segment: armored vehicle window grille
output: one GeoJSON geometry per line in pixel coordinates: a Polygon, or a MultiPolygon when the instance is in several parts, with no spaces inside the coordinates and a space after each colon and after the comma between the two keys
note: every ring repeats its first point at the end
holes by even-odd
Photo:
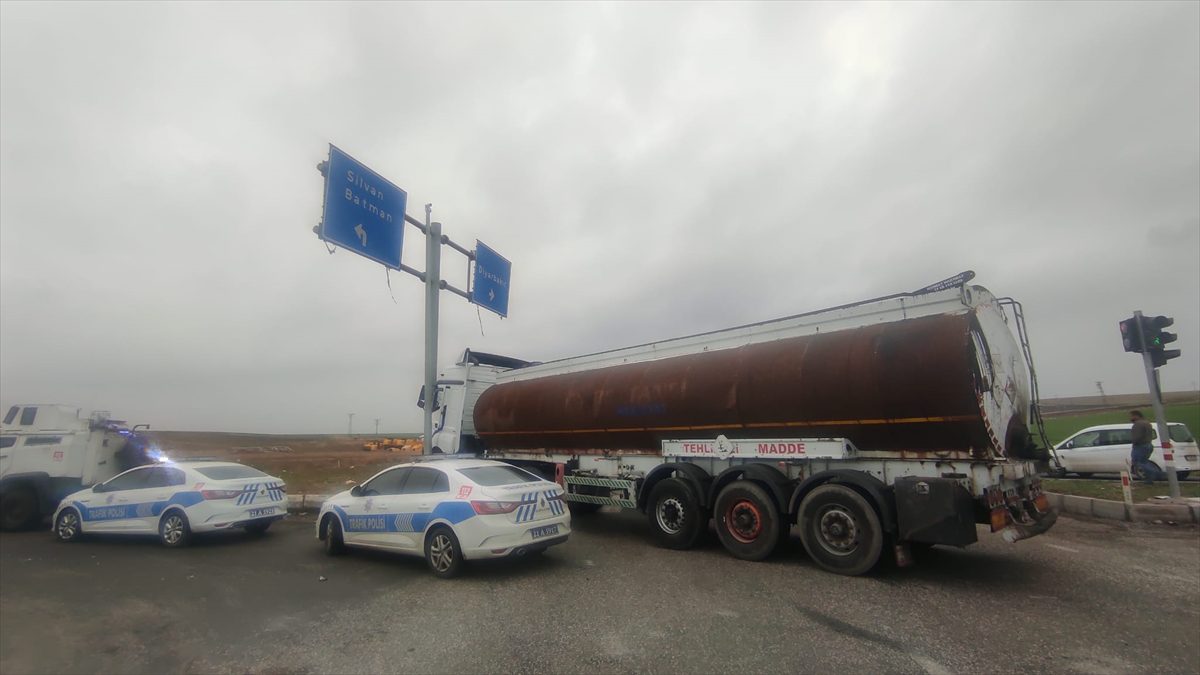
{"type": "Polygon", "coordinates": [[[62,436],[33,436],[25,438],[25,446],[46,445],[55,445],[60,444],[62,440],[62,436]]]}
{"type": "Polygon", "coordinates": [[[3,424],[12,424],[13,420],[14,420],[19,409],[19,406],[11,406],[3,420],[3,424]]]}
{"type": "Polygon", "coordinates": [[[0,448],[5,448],[12,447],[16,441],[16,437],[0,437],[0,448]]]}
{"type": "Polygon", "coordinates": [[[25,426],[33,425],[38,410],[36,406],[22,408],[20,425],[25,426]]]}

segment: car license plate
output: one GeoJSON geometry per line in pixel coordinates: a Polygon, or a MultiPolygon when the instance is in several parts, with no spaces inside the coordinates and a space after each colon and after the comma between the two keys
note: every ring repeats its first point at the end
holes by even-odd
{"type": "Polygon", "coordinates": [[[557,535],[559,531],[558,524],[554,525],[546,526],[531,529],[530,532],[532,536],[532,539],[537,539],[549,536],[557,535]]]}
{"type": "Polygon", "coordinates": [[[257,509],[250,509],[247,516],[253,518],[258,517],[274,515],[276,511],[275,508],[261,508],[257,509]]]}

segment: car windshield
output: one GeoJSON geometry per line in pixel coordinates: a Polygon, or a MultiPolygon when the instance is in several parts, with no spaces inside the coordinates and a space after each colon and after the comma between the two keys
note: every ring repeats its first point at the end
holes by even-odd
{"type": "Polygon", "coordinates": [[[460,469],[459,472],[477,484],[483,486],[497,486],[533,482],[537,482],[542,479],[530,473],[512,466],[502,465],[498,466],[488,466],[460,469]]]}
{"type": "Polygon", "coordinates": [[[1190,431],[1184,424],[1173,424],[1169,426],[1169,435],[1172,441],[1182,443],[1187,443],[1192,442],[1195,440],[1190,431]]]}
{"type": "Polygon", "coordinates": [[[240,465],[219,465],[200,468],[197,466],[196,471],[204,476],[213,480],[223,480],[245,478],[267,477],[267,474],[251,467],[240,465]]]}

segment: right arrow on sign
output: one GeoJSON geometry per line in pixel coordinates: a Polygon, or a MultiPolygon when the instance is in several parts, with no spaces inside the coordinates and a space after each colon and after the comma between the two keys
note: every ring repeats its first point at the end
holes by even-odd
{"type": "Polygon", "coordinates": [[[489,289],[489,293],[488,296],[490,301],[494,301],[495,299],[495,290],[493,289],[489,289]]]}
{"type": "Polygon", "coordinates": [[[367,235],[365,230],[361,224],[355,225],[354,231],[361,241],[361,245],[365,247],[367,243],[367,235]]]}

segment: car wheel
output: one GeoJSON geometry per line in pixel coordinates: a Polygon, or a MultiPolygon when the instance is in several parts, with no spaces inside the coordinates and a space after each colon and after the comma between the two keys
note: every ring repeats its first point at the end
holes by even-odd
{"type": "Polygon", "coordinates": [[[6,531],[22,530],[33,527],[38,519],[38,502],[36,494],[31,487],[24,485],[18,485],[5,491],[0,500],[0,527],[6,531]]]}
{"type": "Polygon", "coordinates": [[[771,554],[779,543],[782,520],[774,502],[763,488],[750,481],[738,480],[723,488],[716,502],[714,514],[718,536],[724,546],[731,554],[740,559],[753,561],[762,560],[771,554]]]}
{"type": "Polygon", "coordinates": [[[191,537],[190,527],[186,515],[178,509],[169,510],[160,520],[159,529],[160,542],[165,546],[171,548],[179,548],[187,545],[191,537]]]}
{"type": "Polygon", "coordinates": [[[1090,472],[1076,472],[1076,477],[1083,479],[1090,479],[1094,474],[1090,472]]]}
{"type": "Polygon", "coordinates": [[[656,540],[662,547],[679,550],[684,550],[692,547],[706,528],[709,518],[702,508],[699,499],[690,485],[679,478],[667,478],[656,484],[650,494],[647,513],[651,529],[656,540]]]}
{"type": "Polygon", "coordinates": [[[341,554],[345,551],[345,547],[340,520],[335,516],[327,516],[326,522],[324,542],[323,543],[326,554],[332,556],[336,556],[341,554]]]}
{"type": "Polygon", "coordinates": [[[425,556],[429,567],[435,576],[442,578],[452,578],[460,573],[463,562],[461,551],[458,540],[450,529],[444,526],[434,527],[426,538],[425,549],[425,556]]]}
{"type": "Polygon", "coordinates": [[[272,525],[269,521],[264,523],[255,523],[248,525],[244,528],[247,533],[258,536],[264,535],[272,525]]]}
{"type": "Polygon", "coordinates": [[[58,540],[64,542],[69,542],[78,541],[82,536],[81,522],[79,514],[74,508],[68,508],[61,511],[56,519],[54,531],[58,540]]]}
{"type": "Polygon", "coordinates": [[[851,576],[860,575],[872,569],[880,560],[883,543],[883,534],[879,519],[874,509],[863,496],[851,488],[835,484],[825,484],[816,488],[805,497],[800,508],[799,518],[801,539],[811,558],[821,567],[828,571],[851,576]]]}

